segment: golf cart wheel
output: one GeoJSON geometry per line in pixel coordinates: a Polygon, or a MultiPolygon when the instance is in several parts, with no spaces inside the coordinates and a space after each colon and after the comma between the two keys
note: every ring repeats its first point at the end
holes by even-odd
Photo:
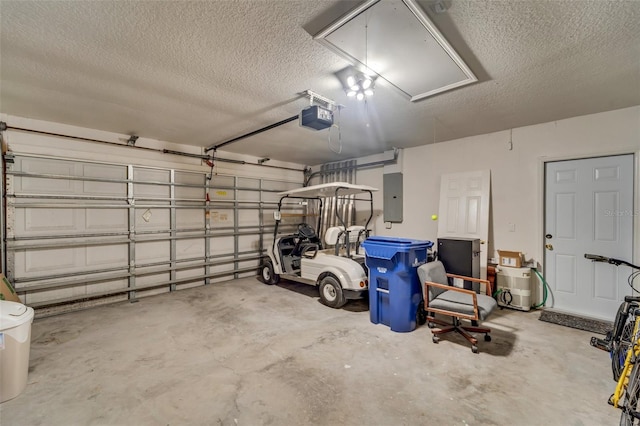
{"type": "Polygon", "coordinates": [[[258,270],[260,282],[261,281],[266,284],[271,285],[276,284],[279,280],[279,275],[274,272],[273,266],[270,260],[265,260],[258,270]]]}
{"type": "Polygon", "coordinates": [[[337,278],[331,275],[327,275],[320,281],[319,288],[319,293],[322,303],[333,308],[340,308],[346,303],[341,286],[337,278]]]}

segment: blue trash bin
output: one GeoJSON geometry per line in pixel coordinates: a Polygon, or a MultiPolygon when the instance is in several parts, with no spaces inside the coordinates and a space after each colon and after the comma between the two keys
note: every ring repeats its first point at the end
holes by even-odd
{"type": "Polygon", "coordinates": [[[427,250],[433,246],[433,242],[425,240],[418,240],[390,237],[370,237],[364,241],[362,245],[366,252],[365,263],[369,271],[369,287],[370,319],[373,324],[381,323],[390,327],[393,332],[410,332],[416,328],[416,313],[419,305],[423,298],[422,289],[417,273],[417,267],[427,262],[427,250]]]}

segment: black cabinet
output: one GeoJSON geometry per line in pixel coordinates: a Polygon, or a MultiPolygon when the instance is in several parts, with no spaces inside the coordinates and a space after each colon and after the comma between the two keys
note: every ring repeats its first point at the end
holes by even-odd
{"type": "MultiPolygon", "coordinates": [[[[467,238],[438,238],[437,251],[437,258],[443,263],[445,270],[449,273],[476,278],[480,278],[480,240],[467,238]]],[[[470,282],[465,282],[464,288],[469,289],[474,289],[470,282]]]]}

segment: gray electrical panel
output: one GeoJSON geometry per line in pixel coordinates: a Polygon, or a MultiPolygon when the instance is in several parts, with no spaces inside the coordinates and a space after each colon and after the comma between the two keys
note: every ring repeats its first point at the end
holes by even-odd
{"type": "Polygon", "coordinates": [[[391,173],[383,175],[383,210],[384,222],[402,223],[403,219],[403,173],[391,173]]]}

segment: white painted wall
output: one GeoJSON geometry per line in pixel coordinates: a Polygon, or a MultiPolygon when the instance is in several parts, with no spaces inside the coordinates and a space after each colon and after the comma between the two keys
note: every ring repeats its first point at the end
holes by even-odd
{"type": "MultiPolygon", "coordinates": [[[[373,230],[377,234],[422,239],[437,240],[437,223],[431,220],[431,215],[438,213],[441,174],[471,170],[490,169],[492,182],[489,256],[495,255],[494,250],[518,250],[542,264],[543,256],[543,164],[545,160],[556,160],[625,153],[636,153],[636,181],[640,151],[640,106],[573,118],[499,132],[417,147],[403,150],[402,169],[404,176],[404,222],[393,225],[392,229],[385,229],[382,217],[382,194],[378,193],[375,199],[376,219],[373,230]],[[515,232],[509,232],[509,223],[515,224],[515,232]],[[513,150],[506,148],[511,138],[513,150]]],[[[382,189],[383,168],[357,171],[357,183],[370,185],[382,189]]],[[[635,214],[635,261],[640,260],[640,216],[635,214]]],[[[636,182],[636,212],[640,212],[640,182],[636,182]]],[[[369,162],[372,157],[358,159],[359,164],[369,162]]]]}

